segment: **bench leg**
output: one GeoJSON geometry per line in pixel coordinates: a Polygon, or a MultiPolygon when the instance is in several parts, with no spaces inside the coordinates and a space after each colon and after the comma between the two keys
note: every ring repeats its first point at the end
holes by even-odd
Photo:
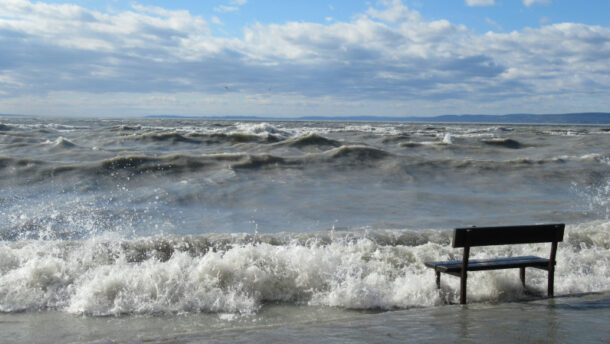
{"type": "Polygon", "coordinates": [[[467,291],[467,273],[463,273],[461,277],[460,294],[460,304],[466,304],[467,302],[466,289],[467,291]]]}
{"type": "Polygon", "coordinates": [[[460,294],[460,304],[466,304],[467,300],[466,301],[467,283],[467,275],[470,247],[465,245],[462,261],[461,273],[460,294]]]}
{"type": "Polygon", "coordinates": [[[520,279],[522,283],[522,286],[525,287],[525,267],[521,267],[520,270],[520,279]]]}
{"type": "Polygon", "coordinates": [[[554,268],[548,270],[548,295],[549,297],[553,297],[554,295],[554,268]]]}
{"type": "Polygon", "coordinates": [[[440,289],[441,288],[440,281],[440,271],[435,271],[436,275],[436,283],[437,289],[440,289]]]}
{"type": "Polygon", "coordinates": [[[554,294],[554,278],[555,260],[557,248],[557,241],[553,241],[551,247],[551,251],[549,260],[548,271],[548,296],[553,298],[554,294]]]}

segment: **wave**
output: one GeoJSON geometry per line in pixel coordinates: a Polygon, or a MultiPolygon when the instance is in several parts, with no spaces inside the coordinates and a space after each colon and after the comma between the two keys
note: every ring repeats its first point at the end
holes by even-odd
{"type": "Polygon", "coordinates": [[[236,129],[234,133],[243,133],[257,135],[265,137],[274,136],[281,139],[285,139],[291,137],[295,135],[295,133],[291,131],[283,129],[281,127],[264,122],[260,123],[236,123],[236,129]]]}
{"type": "MultiPolygon", "coordinates": [[[[394,172],[401,170],[406,171],[410,174],[422,173],[426,174],[435,173],[439,171],[460,173],[466,171],[506,171],[576,163],[567,173],[573,173],[573,168],[588,169],[594,167],[605,168],[610,162],[610,157],[602,154],[587,154],[580,156],[559,156],[536,159],[526,157],[507,160],[495,160],[463,158],[454,158],[434,159],[397,155],[375,147],[351,145],[342,146],[297,156],[282,156],[265,153],[257,154],[241,153],[204,154],[200,155],[180,154],[173,154],[157,156],[135,155],[119,156],[98,161],[75,163],[66,163],[32,159],[19,159],[0,156],[0,171],[5,178],[10,177],[24,180],[28,183],[37,180],[41,181],[66,175],[82,178],[105,176],[146,177],[152,174],[159,176],[166,175],[178,175],[227,170],[242,171],[272,169],[295,169],[315,171],[320,168],[331,169],[342,169],[356,166],[386,171],[388,167],[394,172]]],[[[66,151],[74,148],[70,141],[58,139],[54,144],[54,150],[66,151]]],[[[550,173],[557,177],[561,173],[548,169],[535,171],[546,175],[550,173]]]]}
{"type": "MultiPolygon", "coordinates": [[[[438,140],[432,141],[413,141],[405,139],[406,140],[399,140],[398,145],[401,147],[407,147],[411,148],[416,147],[426,147],[424,146],[439,148],[445,147],[453,144],[452,150],[456,151],[465,150],[469,150],[471,149],[480,153],[483,152],[479,146],[470,146],[461,141],[459,146],[454,146],[454,141],[455,139],[476,137],[474,138],[487,137],[487,135],[462,135],[446,134],[441,136],[437,136],[438,140]]],[[[481,140],[485,145],[512,149],[518,149],[528,147],[516,140],[501,138],[494,138],[490,138],[481,140]]]]}
{"type": "Polygon", "coordinates": [[[16,171],[14,172],[21,173],[31,171],[36,171],[41,169],[41,167],[47,164],[43,161],[34,159],[24,158],[16,158],[6,157],[0,156],[0,170],[6,169],[10,169],[16,171]]]}
{"type": "Polygon", "coordinates": [[[236,169],[260,169],[264,167],[277,167],[281,165],[287,165],[287,161],[286,159],[268,154],[263,154],[261,155],[247,155],[245,161],[238,162],[232,165],[231,168],[236,169]]]}
{"type": "Polygon", "coordinates": [[[523,147],[523,145],[519,142],[515,140],[511,139],[493,138],[495,139],[483,140],[482,142],[488,145],[495,146],[512,149],[519,149],[523,147]]]}
{"type": "Polygon", "coordinates": [[[190,138],[184,136],[176,132],[163,132],[159,133],[147,133],[138,135],[134,135],[129,138],[139,141],[145,141],[176,144],[179,143],[190,143],[197,144],[201,143],[200,141],[190,138]]]}
{"type": "Polygon", "coordinates": [[[342,144],[338,141],[326,138],[316,134],[312,133],[307,135],[301,136],[286,140],[278,144],[278,145],[294,147],[299,148],[312,147],[321,148],[336,147],[340,147],[342,144]]]}
{"type": "Polygon", "coordinates": [[[282,139],[274,135],[267,135],[263,136],[259,135],[243,133],[205,133],[191,132],[183,134],[176,132],[156,132],[154,133],[136,134],[125,137],[120,137],[120,140],[128,139],[137,141],[170,144],[207,144],[205,145],[219,144],[259,143],[260,144],[280,142],[282,139]]]}
{"type": "Polygon", "coordinates": [[[443,147],[448,145],[446,145],[439,141],[423,141],[417,142],[413,141],[410,141],[406,142],[402,142],[398,145],[401,147],[413,148],[417,147],[430,146],[443,147]]]}
{"type": "Polygon", "coordinates": [[[425,160],[413,163],[420,166],[428,166],[442,168],[462,169],[467,168],[473,168],[481,170],[497,170],[509,168],[519,169],[534,166],[538,166],[550,164],[564,164],[570,162],[586,162],[607,165],[610,157],[602,154],[587,154],[580,156],[572,156],[568,155],[556,156],[545,158],[535,159],[526,157],[506,160],[489,160],[465,158],[463,159],[449,159],[425,160]]]}
{"type": "Polygon", "coordinates": [[[263,144],[268,143],[273,143],[281,141],[281,138],[273,135],[268,135],[264,136],[245,133],[202,133],[192,132],[188,134],[187,133],[187,137],[192,138],[199,140],[203,143],[208,144],[224,144],[257,143],[263,144]]]}
{"type": "Polygon", "coordinates": [[[134,126],[122,124],[123,125],[118,125],[110,127],[109,130],[112,131],[117,131],[121,132],[124,131],[128,132],[141,130],[142,128],[140,125],[134,126]]]}
{"type": "Polygon", "coordinates": [[[392,154],[388,152],[381,149],[376,148],[367,146],[341,146],[341,147],[330,150],[324,153],[325,155],[334,160],[339,160],[346,161],[350,163],[361,162],[372,162],[390,157],[392,154]]]}
{"type": "Polygon", "coordinates": [[[14,129],[14,126],[1,123],[0,124],[0,131],[9,131],[14,129]]]}
{"type": "MultiPolygon", "coordinates": [[[[87,162],[80,164],[62,164],[55,167],[53,163],[32,159],[17,159],[6,157],[0,157],[0,170],[14,168],[21,173],[39,174],[41,178],[60,175],[69,172],[92,176],[113,174],[119,172],[126,172],[132,176],[145,175],[149,173],[172,174],[193,173],[213,169],[233,169],[237,170],[258,169],[265,167],[291,168],[296,167],[313,167],[321,164],[336,163],[347,165],[359,164],[363,165],[372,164],[379,160],[392,156],[390,153],[375,148],[363,146],[343,146],[320,153],[307,154],[300,157],[282,157],[265,153],[261,154],[235,153],[209,154],[198,155],[174,154],[159,156],[129,155],[116,157],[96,162],[87,162]]],[[[62,146],[70,147],[68,142],[61,141],[62,146]]]]}
{"type": "Polygon", "coordinates": [[[68,150],[76,147],[76,144],[75,144],[71,141],[63,137],[59,137],[54,141],[48,141],[44,143],[52,146],[52,150],[57,151],[59,151],[68,150]]]}
{"type": "MultiPolygon", "coordinates": [[[[449,231],[364,231],[358,232],[333,231],[305,234],[243,235],[208,234],[197,236],[161,236],[128,240],[109,236],[102,236],[81,241],[39,240],[0,242],[0,312],[15,312],[53,309],[76,314],[105,315],[205,312],[248,314],[257,312],[264,304],[278,302],[360,309],[385,309],[434,306],[458,302],[459,278],[445,277],[440,293],[435,287],[433,271],[424,267],[423,262],[431,260],[458,259],[461,251],[451,248],[449,231]]],[[[610,222],[605,220],[567,226],[565,238],[558,248],[555,288],[556,295],[610,290],[610,222]]],[[[474,302],[489,302],[528,299],[514,271],[508,270],[471,275],[469,279],[469,301],[474,302]]],[[[549,249],[547,244],[483,247],[472,251],[473,258],[481,257],[531,254],[546,256],[549,249]]],[[[528,273],[528,291],[543,295],[546,287],[546,273],[532,268],[528,273]]]]}
{"type": "Polygon", "coordinates": [[[245,159],[247,154],[238,154],[215,154],[200,156],[195,156],[179,154],[159,157],[135,156],[123,156],[105,160],[100,163],[90,167],[90,170],[98,172],[111,172],[128,171],[135,175],[151,172],[178,173],[197,172],[214,166],[218,164],[237,162],[245,159]]]}
{"type": "Polygon", "coordinates": [[[192,173],[203,171],[207,169],[258,169],[269,166],[274,167],[280,166],[297,165],[300,163],[298,159],[286,159],[276,156],[268,154],[227,153],[223,154],[212,154],[197,156],[179,154],[157,157],[135,156],[127,156],[114,158],[102,161],[100,164],[92,167],[92,171],[103,171],[112,173],[116,172],[125,171],[129,172],[133,175],[144,175],[149,172],[173,174],[192,173]]]}
{"type": "Polygon", "coordinates": [[[589,134],[589,130],[585,128],[578,128],[574,129],[570,128],[568,129],[559,128],[555,129],[543,130],[539,132],[545,135],[558,136],[581,136],[589,134]]]}
{"type": "Polygon", "coordinates": [[[406,141],[410,141],[411,140],[411,136],[407,134],[403,133],[402,133],[398,135],[393,135],[385,137],[382,141],[382,143],[387,144],[398,144],[402,143],[406,141]]]}

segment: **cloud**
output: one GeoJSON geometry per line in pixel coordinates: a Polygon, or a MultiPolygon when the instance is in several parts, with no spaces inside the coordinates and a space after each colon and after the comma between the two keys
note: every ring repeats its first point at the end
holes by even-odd
{"type": "Polygon", "coordinates": [[[537,4],[549,5],[551,4],[551,0],[523,0],[523,4],[528,7],[532,6],[534,4],[539,3],[537,4]]]}
{"type": "Polygon", "coordinates": [[[401,0],[382,0],[381,2],[385,7],[381,9],[373,8],[369,8],[367,12],[368,15],[373,18],[388,22],[394,22],[407,20],[414,21],[420,21],[420,16],[418,12],[409,10],[407,6],[403,4],[401,0]]]}
{"type": "Polygon", "coordinates": [[[503,31],[503,30],[502,26],[497,23],[491,19],[489,18],[485,18],[485,22],[492,27],[498,31],[503,31]]]}
{"type": "Polygon", "coordinates": [[[235,12],[239,10],[239,7],[235,6],[220,5],[220,6],[215,7],[214,11],[224,13],[227,12],[235,12]]]}
{"type": "Polygon", "coordinates": [[[493,6],[495,5],[495,1],[493,0],[466,0],[467,7],[468,6],[493,6]]]}
{"type": "Polygon", "coordinates": [[[220,5],[214,8],[214,11],[222,13],[231,12],[235,12],[239,11],[241,6],[245,5],[247,2],[247,0],[231,0],[233,1],[229,1],[229,5],[220,5]]]}
{"type": "MultiPolygon", "coordinates": [[[[186,113],[212,109],[227,114],[277,113],[282,114],[331,112],[386,111],[397,115],[406,108],[427,111],[471,112],[474,108],[524,111],[523,107],[553,104],[565,107],[567,99],[585,99],[595,90],[598,104],[610,98],[610,28],[571,23],[557,24],[507,33],[490,32],[483,35],[445,20],[429,21],[399,1],[386,2],[381,6],[371,8],[347,22],[334,21],[327,23],[289,22],[281,24],[255,24],[244,29],[244,38],[223,38],[214,36],[205,20],[188,12],[138,5],[124,12],[99,12],[72,5],[45,4],[21,0],[0,3],[0,100],[0,112],[19,112],[25,105],[49,110],[43,104],[52,95],[69,102],[70,97],[94,104],[108,111],[152,111],[136,102],[130,110],[112,103],[113,96],[127,103],[130,93],[134,99],[145,99],[153,93],[158,99],[176,98],[176,111],[186,113]],[[547,103],[528,103],[533,95],[547,99],[547,103]],[[203,104],[199,99],[217,99],[203,104]]],[[[161,103],[158,111],[173,112],[161,103]]]]}

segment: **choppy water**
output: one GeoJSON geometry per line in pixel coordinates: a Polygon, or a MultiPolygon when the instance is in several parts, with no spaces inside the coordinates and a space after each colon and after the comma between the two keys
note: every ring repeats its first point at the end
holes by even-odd
{"type": "MultiPolygon", "coordinates": [[[[247,122],[191,120],[70,120],[9,117],[0,119],[0,311],[19,322],[18,312],[42,311],[49,314],[100,316],[145,316],[151,324],[159,317],[180,317],[207,314],[201,321],[237,324],[262,317],[264,324],[269,307],[286,316],[295,313],[308,316],[319,311],[345,315],[354,310],[394,310],[389,317],[399,309],[436,309],[457,301],[458,280],[448,276],[440,293],[435,289],[433,273],[422,265],[424,261],[460,258],[460,250],[451,249],[451,231],[453,227],[563,222],[567,224],[565,241],[559,246],[555,288],[557,296],[610,291],[610,127],[597,126],[434,125],[397,123],[283,122],[247,122]]],[[[528,300],[545,292],[546,273],[528,270],[528,290],[523,290],[514,270],[472,274],[469,280],[469,302],[481,303],[528,300]]],[[[528,254],[548,255],[547,244],[472,249],[473,257],[528,254]]]]}

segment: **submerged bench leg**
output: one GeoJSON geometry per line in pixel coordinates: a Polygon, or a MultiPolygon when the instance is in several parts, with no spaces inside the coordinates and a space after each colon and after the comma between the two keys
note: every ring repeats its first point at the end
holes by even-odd
{"type": "Polygon", "coordinates": [[[553,241],[551,245],[551,251],[549,260],[548,271],[548,294],[549,298],[554,296],[554,278],[555,260],[557,248],[557,241],[553,241]]]}
{"type": "Polygon", "coordinates": [[[525,287],[525,267],[521,267],[520,270],[520,279],[522,283],[522,286],[525,287]]]}
{"type": "Polygon", "coordinates": [[[548,272],[548,295],[549,297],[553,297],[554,295],[554,268],[550,268],[548,272]]]}
{"type": "Polygon", "coordinates": [[[436,283],[437,289],[440,289],[441,288],[440,281],[440,271],[436,271],[435,269],[436,277],[436,283]]]}
{"type": "Polygon", "coordinates": [[[461,278],[460,293],[460,304],[466,304],[467,302],[467,297],[466,293],[467,287],[467,274],[465,270],[462,274],[461,278]]]}
{"type": "Polygon", "coordinates": [[[467,275],[469,256],[470,248],[469,246],[465,246],[463,255],[461,271],[460,297],[460,304],[466,304],[467,300],[466,291],[467,293],[467,275]]]}

